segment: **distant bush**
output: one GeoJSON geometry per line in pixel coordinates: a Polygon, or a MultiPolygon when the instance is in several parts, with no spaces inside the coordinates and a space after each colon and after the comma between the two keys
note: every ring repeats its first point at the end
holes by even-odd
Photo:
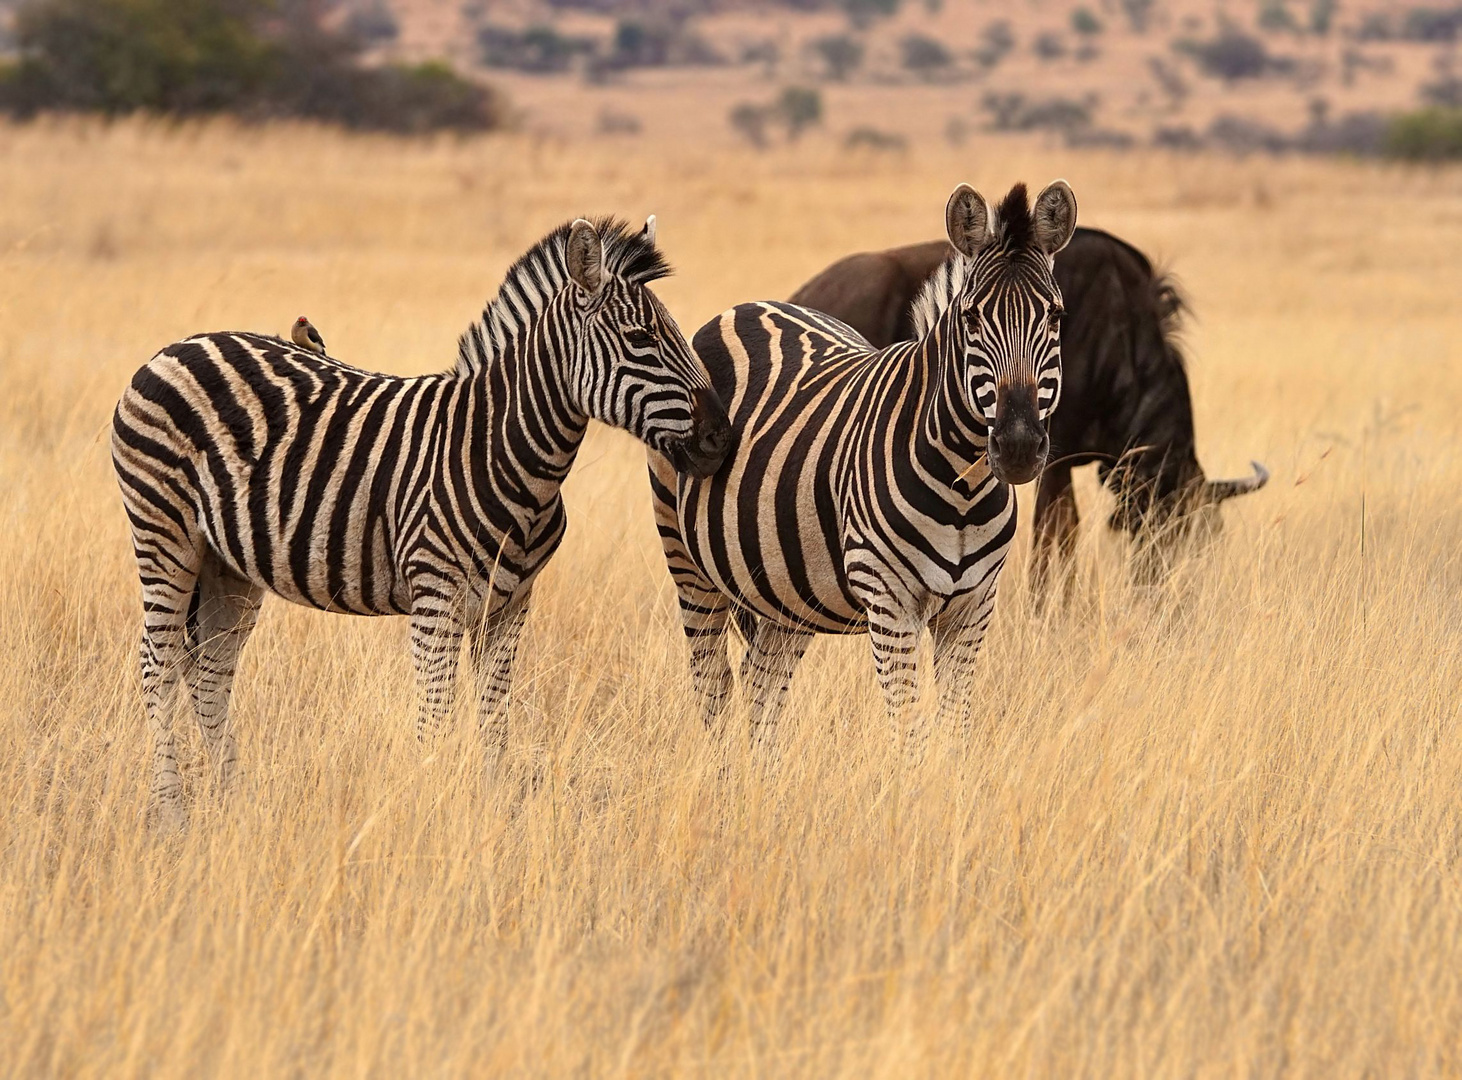
{"type": "Polygon", "coordinates": [[[1164,149],[1186,151],[1194,151],[1204,148],[1204,139],[1188,125],[1178,125],[1174,126],[1160,126],[1153,131],[1152,145],[1164,149]]]}
{"type": "Polygon", "coordinates": [[[642,130],[642,124],[638,117],[632,114],[603,109],[598,115],[596,127],[600,134],[621,136],[638,135],[642,130]]]}
{"type": "Polygon", "coordinates": [[[1292,32],[1298,30],[1298,25],[1285,0],[1264,0],[1260,7],[1257,19],[1258,26],[1264,31],[1285,31],[1292,32]]]}
{"type": "Polygon", "coordinates": [[[399,35],[399,26],[386,0],[373,0],[366,5],[353,9],[346,18],[344,26],[347,35],[366,45],[379,45],[394,41],[399,35]]]}
{"type": "Polygon", "coordinates": [[[1275,67],[1275,62],[1260,39],[1229,27],[1208,40],[1187,40],[1178,43],[1177,48],[1193,57],[1201,70],[1214,77],[1230,81],[1263,76],[1275,67]]]}
{"type": "Polygon", "coordinates": [[[866,27],[876,19],[891,16],[897,13],[901,5],[901,0],[839,0],[839,5],[854,25],[860,27],[866,27]]]}
{"type": "Polygon", "coordinates": [[[0,109],[24,118],[46,110],[91,111],[114,115],[138,111],[182,115],[230,112],[252,118],[287,116],[324,120],[355,128],[415,132],[443,129],[486,130],[503,124],[507,110],[494,91],[459,77],[446,65],[362,67],[358,62],[359,43],[342,35],[327,33],[307,20],[296,19],[268,33],[275,7],[267,0],[34,0],[19,12],[14,25],[18,58],[0,74],[0,109]]]}
{"type": "Polygon", "coordinates": [[[1386,12],[1372,12],[1363,16],[1355,31],[1356,39],[1362,41],[1386,41],[1392,39],[1397,35],[1390,17],[1386,12]]]}
{"type": "Polygon", "coordinates": [[[1017,45],[1014,33],[1009,22],[1005,20],[998,20],[987,25],[981,32],[979,45],[972,54],[976,62],[987,68],[992,68],[999,64],[1017,45]]]}
{"type": "Polygon", "coordinates": [[[798,140],[805,130],[822,123],[823,111],[821,95],[816,89],[800,87],[788,87],[770,104],[743,102],[734,106],[728,115],[728,121],[735,131],[759,149],[768,145],[771,128],[778,125],[783,128],[789,141],[798,140]]]}
{"type": "Polygon", "coordinates": [[[950,51],[938,40],[921,34],[909,34],[900,40],[900,49],[902,65],[905,69],[927,78],[937,77],[947,72],[953,65],[954,58],[950,51]]]}
{"type": "Polygon", "coordinates": [[[1385,135],[1384,150],[1389,156],[1412,161],[1437,161],[1462,159],[1462,109],[1436,107],[1403,114],[1390,119],[1385,135]]]}
{"type": "Polygon", "coordinates": [[[820,61],[826,77],[838,81],[845,80],[862,65],[865,52],[863,44],[854,37],[843,33],[819,37],[810,43],[809,49],[820,61]]]}
{"type": "Polygon", "coordinates": [[[1055,97],[1033,100],[1018,92],[992,92],[986,94],[982,103],[991,118],[991,127],[996,130],[1013,131],[1053,130],[1066,132],[1089,127],[1093,120],[1092,110],[1093,100],[1082,101],[1061,97],[1055,97]]]}
{"type": "Polygon", "coordinates": [[[1103,25],[1099,18],[1089,9],[1083,6],[1074,9],[1070,16],[1070,26],[1078,34],[1088,36],[1096,35],[1102,32],[1103,25]]]}
{"type": "Polygon", "coordinates": [[[768,130],[771,117],[770,109],[766,106],[748,102],[741,102],[732,107],[728,115],[728,122],[735,131],[758,149],[764,148],[768,143],[768,130]]]}
{"type": "Polygon", "coordinates": [[[1032,48],[1036,55],[1044,60],[1057,60],[1067,55],[1067,47],[1064,39],[1060,33],[1053,31],[1046,31],[1038,34],[1032,44],[1032,48]]]}
{"type": "Polygon", "coordinates": [[[901,152],[907,149],[908,141],[903,134],[887,132],[872,127],[861,126],[850,130],[843,140],[846,149],[866,149],[883,152],[901,152]]]}
{"type": "Polygon", "coordinates": [[[1290,149],[1290,141],[1284,133],[1261,121],[1231,114],[1223,114],[1213,120],[1207,130],[1207,143],[1235,153],[1246,154],[1261,151],[1275,153],[1290,149]]]}
{"type": "Polygon", "coordinates": [[[700,36],[689,31],[683,22],[674,20],[625,18],[617,22],[609,53],[601,59],[608,68],[623,69],[640,67],[717,65],[723,62],[722,57],[700,36]]]}
{"type": "Polygon", "coordinates": [[[482,62],[487,66],[540,74],[567,71],[577,57],[594,54],[596,46],[592,38],[565,35],[548,25],[531,26],[522,31],[489,24],[479,29],[477,37],[482,62]]]}
{"type": "Polygon", "coordinates": [[[1462,36],[1462,5],[1446,8],[1436,8],[1422,7],[1412,8],[1405,13],[1401,23],[1400,36],[1408,40],[1426,42],[1453,42],[1462,36]]]}
{"type": "Polygon", "coordinates": [[[1308,28],[1310,33],[1320,36],[1327,35],[1331,30],[1335,13],[1338,7],[1338,0],[1312,0],[1309,13],[1308,28]]]}
{"type": "Polygon", "coordinates": [[[1149,25],[1151,13],[1155,0],[1120,0],[1121,7],[1133,31],[1137,33],[1145,33],[1149,25]]]}
{"type": "Polygon", "coordinates": [[[1424,103],[1433,106],[1448,108],[1462,108],[1462,81],[1455,74],[1443,72],[1435,81],[1424,84],[1420,89],[1420,95],[1424,103]]]}

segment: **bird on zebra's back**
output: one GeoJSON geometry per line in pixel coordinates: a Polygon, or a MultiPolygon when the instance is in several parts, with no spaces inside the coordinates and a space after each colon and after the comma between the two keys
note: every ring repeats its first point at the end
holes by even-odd
{"type": "Polygon", "coordinates": [[[895,736],[917,758],[928,731],[913,715],[918,641],[926,626],[932,631],[941,716],[968,725],[973,663],[993,610],[997,581],[1017,525],[1013,486],[1037,478],[1049,452],[1044,422],[1061,398],[1060,299],[1052,261],[1074,233],[1077,205],[1069,185],[1055,180],[1031,204],[1024,184],[1016,184],[994,210],[968,184],[956,188],[946,206],[946,232],[957,254],[925,287],[918,300],[926,329],[918,340],[876,350],[851,327],[816,311],[781,302],[742,303],[709,321],[692,342],[730,416],[734,449],[714,477],[680,475],[665,456],[650,452],[651,484],[658,526],[689,643],[692,680],[708,725],[716,725],[734,686],[725,637],[734,620],[748,643],[740,678],[750,702],[753,741],[775,756],[775,727],[791,678],[814,633],[867,633],[895,736]]]}
{"type": "Polygon", "coordinates": [[[222,788],[232,782],[238,758],[228,705],[235,669],[266,592],[318,609],[366,615],[408,615],[418,688],[418,736],[433,734],[453,703],[461,642],[468,637],[477,680],[478,714],[491,768],[506,741],[506,695],[534,581],[563,538],[567,522],[560,492],[591,418],[623,428],[649,444],[675,468],[704,476],[719,466],[730,443],[724,410],[676,322],[648,286],[670,270],[655,244],[654,217],[638,233],[613,220],[577,220],[553,231],[513,264],[493,302],[459,340],[454,369],[411,378],[368,373],[268,336],[249,333],[207,333],[167,346],[135,374],[113,415],[113,458],[132,532],[143,594],[142,685],[154,747],[151,794],[162,824],[183,820],[172,722],[185,684],[222,788]]]}
{"type": "Polygon", "coordinates": [[[292,324],[291,339],[294,344],[311,352],[321,355],[326,354],[326,347],[322,337],[317,330],[306,316],[302,315],[292,324]]]}

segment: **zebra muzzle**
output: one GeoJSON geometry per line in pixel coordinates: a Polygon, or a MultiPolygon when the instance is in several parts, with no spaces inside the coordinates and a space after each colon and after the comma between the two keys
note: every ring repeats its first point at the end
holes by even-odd
{"type": "Polygon", "coordinates": [[[731,426],[724,408],[715,392],[707,388],[696,388],[691,395],[692,430],[669,449],[668,455],[677,471],[698,477],[707,477],[715,473],[726,459],[733,442],[731,426]]]}
{"type": "Polygon", "coordinates": [[[996,416],[988,437],[987,450],[991,471],[1002,482],[1008,484],[1024,484],[1034,479],[1045,466],[1049,450],[1049,438],[1038,412],[1036,386],[1032,383],[1027,386],[1012,387],[1002,386],[997,390],[996,416]]]}

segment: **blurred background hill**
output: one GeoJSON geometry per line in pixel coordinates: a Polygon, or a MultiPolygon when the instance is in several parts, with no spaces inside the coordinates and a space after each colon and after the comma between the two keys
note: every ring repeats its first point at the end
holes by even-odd
{"type": "Polygon", "coordinates": [[[5,103],[22,114],[55,107],[314,116],[359,127],[488,129],[509,123],[549,137],[710,139],[756,147],[809,137],[872,153],[896,153],[921,140],[961,144],[983,130],[1014,132],[1063,146],[1448,157],[1462,156],[1462,4],[1319,0],[843,0],[224,0],[10,0],[0,5],[8,63],[0,87],[5,103]],[[93,86],[103,53],[124,54],[112,67],[150,74],[151,87],[93,86]]]}

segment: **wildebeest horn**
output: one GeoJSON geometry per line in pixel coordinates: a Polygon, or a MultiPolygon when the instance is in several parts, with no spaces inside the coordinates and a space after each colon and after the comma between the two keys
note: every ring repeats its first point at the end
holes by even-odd
{"type": "Polygon", "coordinates": [[[1208,481],[1205,485],[1205,494],[1208,501],[1216,503],[1232,497],[1256,491],[1264,486],[1270,478],[1270,472],[1260,463],[1252,461],[1253,475],[1245,478],[1208,481]]]}

